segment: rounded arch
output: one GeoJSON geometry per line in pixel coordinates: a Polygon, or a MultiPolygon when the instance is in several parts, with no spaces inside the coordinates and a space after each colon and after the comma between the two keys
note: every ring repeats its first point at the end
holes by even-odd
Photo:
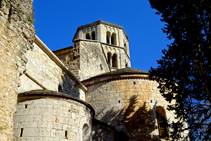
{"type": "Polygon", "coordinates": [[[112,53],[110,52],[107,53],[107,58],[109,67],[111,67],[111,59],[112,53]]]}
{"type": "Polygon", "coordinates": [[[92,31],[91,36],[92,36],[92,40],[95,40],[95,31],[92,31]]]}
{"type": "Polygon", "coordinates": [[[83,126],[82,131],[83,137],[83,141],[89,141],[90,139],[90,135],[89,130],[90,130],[88,125],[86,122],[83,126]]]}
{"type": "Polygon", "coordinates": [[[111,40],[111,44],[116,45],[117,45],[116,33],[112,33],[111,40]]]}
{"type": "Polygon", "coordinates": [[[165,139],[168,140],[169,138],[169,132],[167,120],[165,109],[161,106],[157,106],[156,108],[156,112],[158,127],[159,135],[161,139],[165,139]]]}
{"type": "Polygon", "coordinates": [[[91,39],[90,34],[88,33],[86,33],[86,39],[91,39]]]}
{"type": "Polygon", "coordinates": [[[117,58],[117,54],[115,54],[117,53],[113,54],[112,59],[112,67],[116,67],[117,69],[118,65],[117,58]]]}
{"type": "Polygon", "coordinates": [[[110,41],[110,36],[111,34],[108,30],[106,33],[106,43],[110,44],[108,43],[110,43],[109,39],[110,41]]]}

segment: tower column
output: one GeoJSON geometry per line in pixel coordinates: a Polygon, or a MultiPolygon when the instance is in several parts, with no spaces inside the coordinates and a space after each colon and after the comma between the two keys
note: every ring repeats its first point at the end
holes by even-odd
{"type": "Polygon", "coordinates": [[[110,67],[112,67],[112,54],[109,61],[110,61],[110,67]]]}
{"type": "Polygon", "coordinates": [[[111,44],[111,37],[112,35],[110,33],[109,40],[109,44],[111,44]]]}

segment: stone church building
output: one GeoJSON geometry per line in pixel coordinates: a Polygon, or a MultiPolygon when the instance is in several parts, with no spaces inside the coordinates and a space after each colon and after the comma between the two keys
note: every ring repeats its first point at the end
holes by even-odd
{"type": "Polygon", "coordinates": [[[173,115],[166,110],[167,103],[162,97],[157,88],[157,82],[148,79],[148,72],[132,68],[131,67],[129,51],[129,40],[124,30],[121,26],[99,20],[90,24],[78,27],[74,37],[72,46],[51,52],[40,39],[36,37],[33,50],[27,51],[26,55],[27,61],[25,72],[20,77],[20,86],[18,90],[18,108],[14,115],[14,131],[15,137],[18,141],[23,139],[30,140],[39,140],[80,141],[94,140],[92,141],[133,140],[159,140],[159,138],[168,139],[168,129],[162,125],[163,120],[162,117],[169,121],[173,119],[173,115]],[[166,130],[167,134],[161,137],[166,130]]]}
{"type": "Polygon", "coordinates": [[[169,128],[165,123],[175,121],[174,114],[166,109],[168,104],[161,95],[159,91],[157,82],[149,79],[149,72],[131,68],[131,63],[129,49],[129,39],[123,27],[118,25],[99,20],[90,24],[85,25],[78,27],[73,39],[73,46],[57,50],[52,52],[35,34],[33,23],[25,16],[33,12],[33,8],[27,5],[23,11],[13,10],[18,8],[6,0],[1,2],[0,13],[1,20],[0,21],[0,66],[0,101],[0,141],[7,141],[11,140],[22,141],[140,141],[169,140],[169,128]]]}

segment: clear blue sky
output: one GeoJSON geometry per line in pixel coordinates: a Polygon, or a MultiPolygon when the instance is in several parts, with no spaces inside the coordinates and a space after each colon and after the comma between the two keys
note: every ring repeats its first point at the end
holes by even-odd
{"type": "Polygon", "coordinates": [[[63,48],[73,45],[72,39],[77,29],[77,27],[83,25],[94,22],[100,19],[108,22],[123,26],[124,29],[129,38],[129,42],[131,61],[132,67],[143,70],[149,70],[151,66],[156,67],[157,65],[156,60],[160,59],[162,54],[161,52],[170,42],[166,37],[166,36],[161,29],[164,25],[160,20],[159,16],[155,14],[155,10],[151,9],[148,0],[81,0],[62,0],[58,1],[50,0],[34,0],[33,4],[34,8],[35,16],[35,25],[36,33],[41,39],[52,51],[63,48]]]}

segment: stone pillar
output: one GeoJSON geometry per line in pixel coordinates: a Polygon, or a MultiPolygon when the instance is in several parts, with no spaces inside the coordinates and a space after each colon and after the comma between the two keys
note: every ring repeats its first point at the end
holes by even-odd
{"type": "Polygon", "coordinates": [[[112,54],[110,57],[110,67],[112,67],[112,54]]]}
{"type": "Polygon", "coordinates": [[[16,110],[17,104],[17,91],[20,84],[19,76],[20,76],[24,73],[27,60],[25,56],[26,51],[32,49],[32,44],[34,40],[35,36],[35,32],[33,22],[34,24],[33,14],[34,16],[32,4],[33,0],[1,0],[0,3],[0,66],[1,64],[0,71],[0,141],[7,141],[14,140],[13,133],[13,115],[16,110]]]}
{"type": "Polygon", "coordinates": [[[111,35],[110,33],[109,40],[109,44],[111,44],[111,35]]]}

